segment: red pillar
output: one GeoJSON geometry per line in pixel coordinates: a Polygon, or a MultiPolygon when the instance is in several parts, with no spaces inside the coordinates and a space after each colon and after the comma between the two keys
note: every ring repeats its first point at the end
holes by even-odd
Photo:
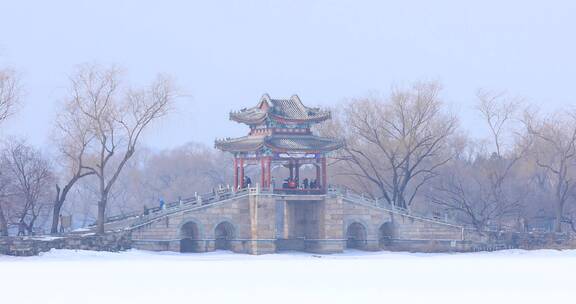
{"type": "Polygon", "coordinates": [[[322,161],[321,159],[317,154],[316,159],[316,183],[320,183],[320,179],[321,175],[320,174],[322,170],[322,161]]]}
{"type": "Polygon", "coordinates": [[[326,158],[324,157],[323,156],[321,160],[322,164],[322,189],[327,190],[327,167],[326,158]]]}
{"type": "Polygon", "coordinates": [[[266,189],[270,188],[271,182],[271,157],[262,157],[261,162],[261,182],[262,188],[266,189]]]}
{"type": "Polygon", "coordinates": [[[261,171],[260,169],[261,175],[261,183],[262,188],[266,188],[266,184],[265,186],[266,180],[266,170],[265,157],[263,157],[260,159],[261,171]]]}
{"type": "Polygon", "coordinates": [[[234,171],[234,190],[237,190],[238,188],[238,161],[236,157],[235,157],[233,161],[234,171]]]}
{"type": "Polygon", "coordinates": [[[244,187],[243,182],[244,184],[244,159],[242,158],[240,158],[239,167],[239,184],[241,187],[239,188],[243,188],[244,187]]]}
{"type": "Polygon", "coordinates": [[[267,160],[267,178],[266,187],[269,188],[271,187],[271,167],[272,157],[268,157],[267,160]]]}

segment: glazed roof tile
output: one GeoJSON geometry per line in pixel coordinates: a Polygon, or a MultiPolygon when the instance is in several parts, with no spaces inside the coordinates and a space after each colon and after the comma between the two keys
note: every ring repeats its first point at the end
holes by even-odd
{"type": "Polygon", "coordinates": [[[320,122],[330,118],[330,111],[323,111],[318,108],[311,108],[305,106],[297,95],[293,95],[290,99],[273,99],[266,93],[261,99],[257,106],[250,108],[245,108],[237,112],[232,112],[230,115],[230,119],[243,123],[254,125],[264,123],[267,117],[271,117],[278,120],[304,122],[320,122]]]}

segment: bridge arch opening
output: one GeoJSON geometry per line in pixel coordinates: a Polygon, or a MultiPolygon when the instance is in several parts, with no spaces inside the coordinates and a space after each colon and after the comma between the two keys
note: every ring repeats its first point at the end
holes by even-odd
{"type": "Polygon", "coordinates": [[[365,249],[367,242],[367,234],[366,227],[362,224],[358,222],[354,222],[348,226],[346,233],[346,237],[347,241],[346,244],[346,248],[361,249],[365,249]]]}
{"type": "Polygon", "coordinates": [[[381,248],[385,248],[385,247],[390,245],[394,236],[394,228],[392,222],[387,222],[385,223],[384,223],[380,226],[378,231],[379,235],[379,247],[381,248]]]}
{"type": "Polygon", "coordinates": [[[218,224],[215,228],[214,235],[215,233],[215,250],[232,250],[232,242],[235,238],[235,231],[234,226],[229,222],[225,221],[218,224]]]}
{"type": "Polygon", "coordinates": [[[190,221],[181,226],[180,233],[181,237],[180,246],[180,252],[199,252],[199,229],[198,225],[194,222],[190,221]]]}

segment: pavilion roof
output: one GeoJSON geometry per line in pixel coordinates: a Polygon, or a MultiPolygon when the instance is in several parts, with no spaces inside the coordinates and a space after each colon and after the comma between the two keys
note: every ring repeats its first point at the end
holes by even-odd
{"type": "Polygon", "coordinates": [[[315,108],[306,107],[297,95],[293,95],[288,99],[272,99],[268,94],[264,94],[260,101],[255,107],[249,108],[245,108],[239,111],[230,113],[230,119],[239,122],[251,125],[256,125],[264,123],[268,117],[281,122],[314,123],[320,122],[330,118],[330,112],[315,108]]]}
{"type": "Polygon", "coordinates": [[[339,149],[343,146],[343,142],[335,139],[310,135],[294,135],[274,134],[265,136],[255,136],[251,135],[238,138],[220,140],[216,140],[215,147],[221,150],[231,152],[255,152],[265,147],[277,152],[327,152],[339,149]]]}

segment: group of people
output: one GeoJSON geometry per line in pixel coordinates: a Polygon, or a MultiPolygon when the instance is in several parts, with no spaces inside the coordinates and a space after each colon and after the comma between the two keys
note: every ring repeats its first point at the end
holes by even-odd
{"type": "Polygon", "coordinates": [[[310,180],[306,177],[302,182],[302,184],[300,184],[298,179],[296,178],[286,178],[283,183],[282,188],[287,189],[319,189],[321,188],[319,183],[316,179],[312,179],[310,180]]]}

